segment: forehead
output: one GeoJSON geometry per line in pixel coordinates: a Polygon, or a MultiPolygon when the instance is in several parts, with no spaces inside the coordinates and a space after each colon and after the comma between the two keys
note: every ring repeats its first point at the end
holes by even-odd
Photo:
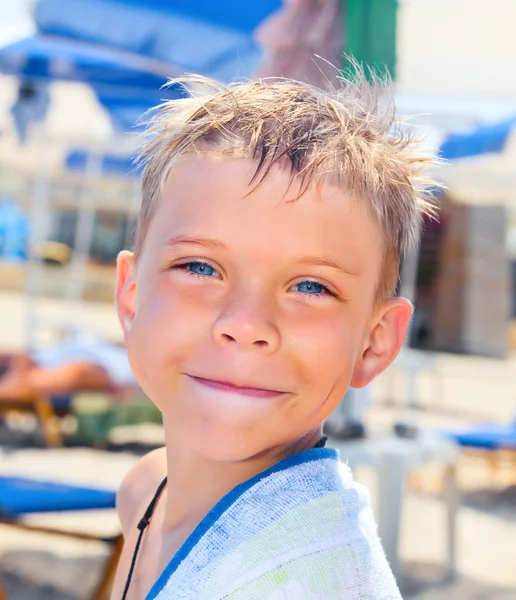
{"type": "Polygon", "coordinates": [[[300,197],[301,183],[298,178],[292,182],[290,173],[275,166],[260,184],[251,183],[257,167],[256,161],[192,156],[185,156],[176,165],[164,187],[147,237],[151,243],[159,245],[176,236],[205,237],[219,239],[227,245],[241,245],[250,250],[254,248],[264,253],[274,252],[281,257],[293,252],[314,253],[338,253],[345,256],[355,269],[364,268],[362,264],[382,255],[381,233],[378,226],[363,207],[342,190],[328,183],[314,184],[300,197]]]}

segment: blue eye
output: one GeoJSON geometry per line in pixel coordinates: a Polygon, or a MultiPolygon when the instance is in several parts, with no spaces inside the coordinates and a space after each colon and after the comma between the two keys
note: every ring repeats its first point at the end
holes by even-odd
{"type": "Polygon", "coordinates": [[[300,292],[304,294],[313,295],[317,295],[322,294],[328,292],[327,288],[323,285],[319,283],[312,281],[303,281],[293,287],[294,291],[300,292]]]}
{"type": "Polygon", "coordinates": [[[199,261],[191,261],[180,264],[172,265],[171,268],[177,270],[185,271],[189,274],[204,277],[220,277],[219,272],[213,267],[207,263],[199,261]]]}
{"type": "Polygon", "coordinates": [[[183,266],[188,271],[197,275],[208,276],[206,277],[218,276],[218,272],[214,268],[207,264],[202,262],[191,262],[183,266]]]}

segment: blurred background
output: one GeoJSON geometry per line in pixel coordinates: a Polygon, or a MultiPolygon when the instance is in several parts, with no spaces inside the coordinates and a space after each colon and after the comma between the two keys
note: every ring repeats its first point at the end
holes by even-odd
{"type": "Polygon", "coordinates": [[[120,543],[113,494],[127,470],[145,452],[163,443],[159,414],[138,389],[130,373],[113,304],[115,258],[121,249],[131,247],[139,204],[139,174],[132,161],[141,128],[138,118],[153,105],[185,93],[177,87],[161,88],[167,79],[191,71],[226,82],[243,77],[286,76],[320,85],[336,75],[332,65],[347,69],[344,53],[378,72],[390,71],[398,115],[411,121],[427,146],[445,159],[434,176],[446,186],[437,193],[440,220],[426,223],[419,249],[403,259],[400,292],[412,299],[417,309],[407,345],[394,365],[365,392],[350,391],[328,424],[330,441],[371,489],[387,554],[406,598],[500,600],[516,598],[516,78],[516,5],[513,0],[231,0],[0,0],[0,569],[6,598],[106,598],[120,543]]]}

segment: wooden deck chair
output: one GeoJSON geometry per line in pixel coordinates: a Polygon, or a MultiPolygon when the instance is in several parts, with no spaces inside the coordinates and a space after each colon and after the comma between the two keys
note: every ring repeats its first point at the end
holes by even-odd
{"type": "MultiPolygon", "coordinates": [[[[63,437],[59,425],[59,417],[69,414],[73,411],[74,399],[80,396],[86,395],[90,397],[96,396],[113,399],[126,401],[132,397],[141,393],[138,387],[136,385],[127,387],[120,387],[114,386],[102,388],[94,388],[85,390],[77,389],[70,390],[66,393],[56,394],[48,396],[34,393],[22,398],[4,399],[0,400],[0,417],[10,412],[26,412],[34,414],[37,418],[47,447],[54,448],[63,446],[63,437]]],[[[0,355],[0,375],[14,355],[0,355]]]]}
{"type": "MultiPolygon", "coordinates": [[[[48,398],[44,396],[36,394],[31,394],[23,398],[3,399],[0,402],[0,416],[4,415],[10,412],[29,412],[36,415],[40,424],[46,444],[50,447],[57,447],[62,446],[63,441],[62,436],[57,423],[57,411],[58,405],[66,403],[66,398],[48,398]]],[[[5,371],[13,355],[3,354],[0,357],[0,375],[5,371]]]]}
{"type": "MultiPolygon", "coordinates": [[[[73,538],[81,540],[93,540],[106,543],[111,547],[111,551],[102,571],[98,584],[90,600],[109,600],[110,591],[112,586],[118,562],[123,546],[123,539],[121,534],[111,537],[104,537],[77,531],[67,531],[60,529],[29,524],[23,521],[23,517],[30,514],[66,511],[101,509],[115,509],[116,492],[42,481],[20,477],[0,476],[0,524],[6,525],[30,531],[73,538]]],[[[6,595],[0,574],[0,600],[10,600],[6,595]]]]}
{"type": "Polygon", "coordinates": [[[46,445],[52,448],[63,446],[63,438],[59,427],[55,399],[34,394],[23,398],[8,400],[2,399],[0,402],[0,415],[4,415],[10,412],[28,412],[36,415],[39,422],[46,445]]]}

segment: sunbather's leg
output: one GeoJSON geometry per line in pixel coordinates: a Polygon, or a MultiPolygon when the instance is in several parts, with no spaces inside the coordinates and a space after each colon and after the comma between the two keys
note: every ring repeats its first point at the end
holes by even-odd
{"type": "Polygon", "coordinates": [[[30,371],[27,378],[29,387],[36,392],[43,394],[55,394],[71,392],[78,390],[92,390],[105,389],[111,387],[112,383],[110,378],[105,370],[97,365],[85,362],[78,362],[52,368],[35,368],[30,371]]]}
{"type": "Polygon", "coordinates": [[[106,371],[97,365],[84,362],[78,362],[50,368],[43,368],[34,365],[25,369],[11,370],[0,379],[0,399],[11,399],[22,398],[32,394],[58,394],[72,392],[78,390],[91,390],[104,389],[112,387],[112,383],[106,371]]]}

